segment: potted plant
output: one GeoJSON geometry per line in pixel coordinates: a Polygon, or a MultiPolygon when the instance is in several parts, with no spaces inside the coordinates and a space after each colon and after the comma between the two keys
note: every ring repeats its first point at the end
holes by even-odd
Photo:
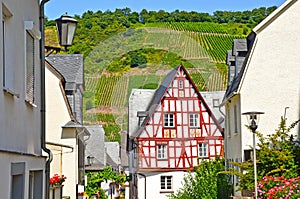
{"type": "Polygon", "coordinates": [[[57,174],[54,174],[50,179],[50,199],[61,199],[62,197],[63,182],[65,182],[66,178],[66,176],[62,175],[61,176],[57,174]]]}

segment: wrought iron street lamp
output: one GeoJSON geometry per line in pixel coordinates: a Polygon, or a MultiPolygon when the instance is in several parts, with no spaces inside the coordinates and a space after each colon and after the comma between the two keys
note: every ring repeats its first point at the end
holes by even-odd
{"type": "Polygon", "coordinates": [[[94,157],[92,156],[87,156],[88,164],[90,167],[94,162],[94,157]]]}
{"type": "Polygon", "coordinates": [[[56,24],[58,37],[59,39],[59,43],[60,45],[65,47],[66,50],[67,48],[67,47],[72,45],[74,36],[78,21],[70,16],[66,13],[59,18],[55,20],[56,24]]]}
{"type": "Polygon", "coordinates": [[[246,112],[241,115],[246,115],[249,125],[249,127],[251,130],[253,134],[253,155],[254,173],[254,184],[255,198],[257,199],[258,194],[257,189],[257,175],[256,158],[256,139],[255,132],[258,127],[259,117],[262,113],[263,114],[265,113],[263,112],[251,111],[253,112],[246,112]]]}

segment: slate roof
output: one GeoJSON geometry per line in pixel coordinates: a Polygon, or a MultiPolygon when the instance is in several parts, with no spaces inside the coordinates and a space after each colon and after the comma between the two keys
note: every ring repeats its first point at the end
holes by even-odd
{"type": "MultiPolygon", "coordinates": [[[[252,49],[253,45],[256,35],[254,32],[250,33],[246,40],[247,48],[248,50],[245,58],[244,58],[242,63],[238,63],[241,65],[235,67],[240,67],[240,71],[239,72],[234,78],[227,88],[224,96],[222,104],[224,103],[236,93],[238,89],[242,78],[248,61],[250,53],[252,49]]],[[[238,46],[241,43],[237,43],[238,46]]],[[[243,46],[245,45],[243,44],[242,44],[243,46]]],[[[236,56],[235,58],[237,58],[236,56]]]]}
{"type": "Polygon", "coordinates": [[[93,125],[91,126],[85,126],[86,128],[90,133],[90,137],[87,141],[86,139],[85,158],[86,162],[85,165],[88,165],[87,161],[87,157],[90,156],[94,157],[94,162],[92,166],[89,166],[89,169],[92,170],[100,170],[104,168],[106,164],[105,159],[105,152],[104,137],[105,133],[103,127],[99,125],[93,125]]]}
{"type": "Polygon", "coordinates": [[[104,141],[105,135],[104,128],[100,125],[92,125],[90,126],[85,126],[85,128],[89,131],[90,135],[90,137],[87,141],[86,139],[85,157],[85,161],[86,169],[89,170],[103,170],[105,166],[110,166],[117,167],[120,163],[120,146],[118,142],[106,142],[104,141]],[[87,159],[88,155],[94,157],[94,161],[92,165],[88,165],[87,159]]]}
{"type": "Polygon", "coordinates": [[[57,69],[64,77],[67,83],[71,83],[82,84],[84,83],[84,72],[83,55],[81,54],[52,54],[45,58],[49,63],[57,69]]]}

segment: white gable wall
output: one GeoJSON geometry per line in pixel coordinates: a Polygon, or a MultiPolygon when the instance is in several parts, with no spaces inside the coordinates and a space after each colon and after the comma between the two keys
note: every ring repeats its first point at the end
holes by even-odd
{"type": "Polygon", "coordinates": [[[51,162],[50,175],[51,178],[54,174],[65,175],[67,178],[65,182],[64,181],[63,195],[72,197],[70,199],[76,199],[76,187],[78,176],[78,153],[77,155],[78,148],[76,144],[76,138],[62,139],[62,129],[61,127],[71,120],[67,107],[67,105],[60,87],[60,81],[46,66],[46,75],[45,73],[46,81],[46,135],[46,141],[60,145],[66,145],[74,148],[73,149],[59,146],[47,145],[48,148],[52,150],[53,156],[53,161],[51,162]]]}
{"type": "MultiPolygon", "coordinates": [[[[299,55],[300,45],[300,17],[299,13],[300,9],[300,2],[297,0],[295,4],[263,30],[258,33],[252,55],[240,90],[241,98],[242,112],[254,110],[259,110],[266,113],[259,118],[258,131],[267,134],[273,133],[278,126],[281,116],[283,116],[285,111],[285,107],[291,107],[286,111],[286,116],[288,124],[300,118],[299,102],[300,100],[300,70],[299,63],[300,59],[299,55]]],[[[242,117],[242,124],[247,124],[246,118],[242,117]]],[[[243,145],[252,144],[246,141],[243,145]]],[[[250,141],[249,139],[244,139],[250,141]]]]}

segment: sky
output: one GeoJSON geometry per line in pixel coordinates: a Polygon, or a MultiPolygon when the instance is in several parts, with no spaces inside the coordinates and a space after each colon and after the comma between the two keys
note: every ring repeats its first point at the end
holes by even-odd
{"type": "Polygon", "coordinates": [[[168,12],[171,12],[177,9],[181,11],[193,11],[206,13],[213,14],[213,12],[218,10],[223,11],[238,11],[251,10],[255,8],[264,7],[279,6],[283,4],[286,0],[50,0],[45,6],[45,14],[48,19],[54,19],[58,18],[63,14],[67,13],[71,16],[77,15],[81,16],[85,12],[89,10],[94,11],[107,11],[105,10],[115,11],[116,8],[124,8],[128,7],[133,11],[139,12],[143,9],[150,11],[164,10],[168,12]]]}

